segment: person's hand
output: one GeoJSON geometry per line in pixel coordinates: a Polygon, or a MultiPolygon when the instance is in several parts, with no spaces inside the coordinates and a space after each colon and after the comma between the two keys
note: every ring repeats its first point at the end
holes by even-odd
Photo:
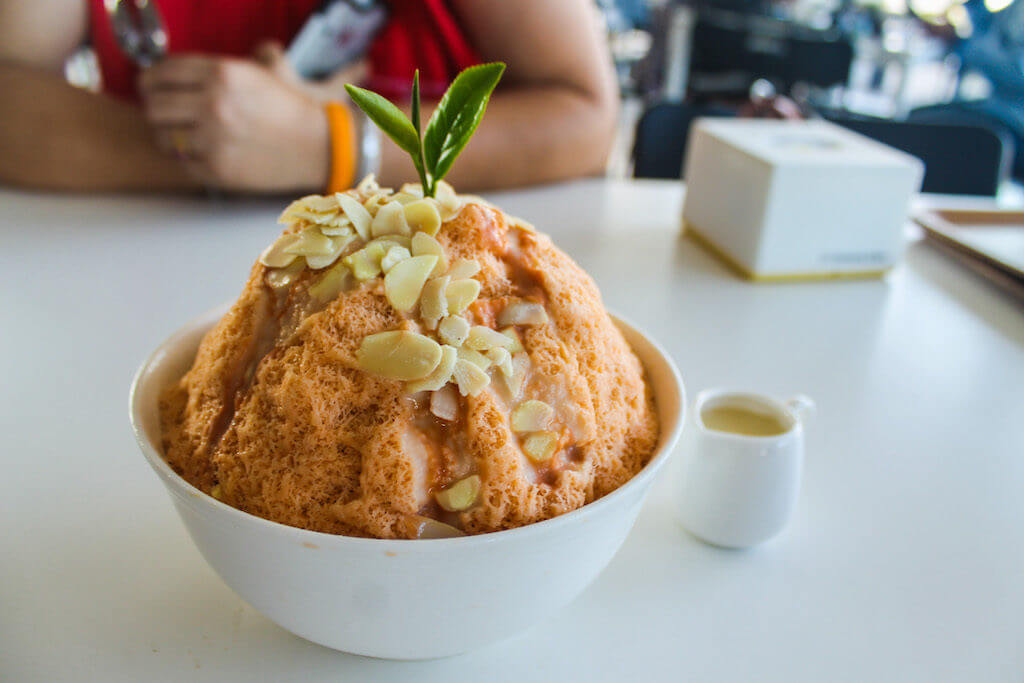
{"type": "Polygon", "coordinates": [[[158,144],[165,150],[180,157],[190,172],[204,185],[233,191],[276,192],[319,190],[325,185],[329,170],[329,133],[325,115],[320,101],[287,80],[277,70],[251,60],[190,55],[170,56],[140,73],[139,84],[146,115],[156,131],[158,144]]]}

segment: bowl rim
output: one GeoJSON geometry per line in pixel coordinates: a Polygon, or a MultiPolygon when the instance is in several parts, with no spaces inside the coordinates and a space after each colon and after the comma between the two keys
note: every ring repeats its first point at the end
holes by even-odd
{"type": "MultiPolygon", "coordinates": [[[[227,521],[279,535],[290,536],[301,543],[315,543],[315,547],[353,545],[390,552],[400,549],[404,551],[445,551],[472,545],[488,545],[517,537],[534,535],[591,517],[649,481],[673,453],[685,424],[687,401],[684,383],[672,358],[661,345],[633,323],[609,310],[608,314],[615,325],[625,327],[643,339],[664,362],[679,398],[679,413],[671,433],[661,443],[645,466],[625,483],[603,497],[561,515],[515,528],[451,538],[427,539],[384,539],[349,536],[295,527],[257,516],[221,502],[192,485],[171,468],[155,445],[146,436],[142,427],[140,399],[140,385],[149,368],[170,349],[181,343],[182,338],[193,334],[201,326],[207,331],[228,311],[229,305],[222,305],[191,319],[167,338],[143,361],[134,374],[129,393],[129,419],[134,436],[145,458],[171,493],[190,506],[201,506],[206,514],[218,516],[227,521]]],[[[641,359],[646,374],[650,376],[651,371],[641,359]]]]}

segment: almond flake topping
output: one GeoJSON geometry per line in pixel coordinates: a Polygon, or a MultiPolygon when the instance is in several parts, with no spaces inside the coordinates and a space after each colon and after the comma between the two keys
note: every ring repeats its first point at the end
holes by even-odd
{"type": "Polygon", "coordinates": [[[410,227],[405,217],[403,205],[396,201],[389,201],[378,210],[371,224],[371,232],[374,237],[386,235],[410,235],[410,227]]]}
{"type": "MultiPolygon", "coordinates": [[[[471,325],[463,313],[480,296],[481,284],[475,277],[482,269],[478,261],[461,257],[451,264],[437,235],[444,222],[454,217],[468,201],[484,203],[482,199],[457,195],[449,184],[439,180],[434,198],[425,197],[419,183],[405,183],[398,192],[380,186],[372,175],[363,179],[355,189],[326,196],[312,195],[293,201],[278,220],[291,228],[261,253],[260,262],[268,268],[264,281],[275,290],[290,287],[306,268],[323,272],[312,279],[307,293],[311,299],[325,305],[346,291],[382,276],[385,298],[398,312],[419,321],[423,335],[410,329],[385,331],[365,337],[357,353],[357,365],[366,372],[404,382],[407,393],[430,392],[430,411],[442,420],[454,421],[458,410],[458,395],[475,396],[489,386],[492,376],[500,378],[512,399],[517,400],[525,384],[531,361],[514,326],[543,324],[548,318],[542,303],[514,300],[498,316],[501,331],[484,325],[471,325]]],[[[543,407],[551,408],[538,401],[526,401],[513,409],[513,428],[531,437],[546,433],[543,407]]],[[[534,461],[547,453],[547,442],[539,436],[530,443],[534,461]]],[[[507,218],[515,228],[528,229],[524,221],[507,218]]]]}
{"type": "Polygon", "coordinates": [[[468,337],[471,327],[468,321],[463,317],[456,315],[449,315],[440,322],[438,329],[438,337],[445,343],[458,347],[462,345],[468,337]]]}
{"type": "Polygon", "coordinates": [[[403,260],[394,265],[387,273],[384,280],[386,296],[391,304],[399,311],[408,312],[412,310],[418,301],[422,290],[437,261],[437,256],[428,255],[414,257],[403,260]]]}
{"type": "Polygon", "coordinates": [[[549,461],[557,449],[559,437],[556,433],[549,431],[539,431],[531,434],[524,439],[522,447],[523,452],[532,460],[539,463],[549,461]]]}
{"type": "Polygon", "coordinates": [[[547,403],[537,400],[527,400],[517,406],[511,413],[511,423],[513,431],[519,433],[541,431],[547,427],[554,416],[554,409],[547,403]]]}
{"type": "Polygon", "coordinates": [[[461,314],[478,297],[481,287],[478,281],[471,279],[459,279],[450,282],[446,290],[446,295],[448,303],[448,309],[450,313],[461,314]]]}
{"type": "Polygon", "coordinates": [[[502,326],[525,325],[539,325],[547,323],[548,317],[544,307],[541,303],[518,300],[509,304],[498,317],[498,324],[502,326]]]}
{"type": "Polygon", "coordinates": [[[452,279],[465,279],[474,277],[481,269],[480,265],[474,260],[461,258],[453,264],[448,273],[452,279]]]}
{"type": "Polygon", "coordinates": [[[405,381],[421,380],[429,376],[439,364],[443,354],[441,346],[428,337],[410,331],[402,330],[382,332],[364,337],[357,353],[357,362],[360,368],[368,372],[387,378],[405,381]]]}
{"type": "Polygon", "coordinates": [[[489,377],[484,370],[474,363],[460,357],[456,361],[453,373],[454,380],[461,395],[466,396],[475,396],[488,386],[490,381],[489,377]]]}
{"type": "Polygon", "coordinates": [[[481,488],[481,478],[477,475],[472,475],[456,482],[448,488],[435,494],[435,498],[440,506],[448,512],[457,512],[467,510],[475,504],[479,496],[481,488]]]}

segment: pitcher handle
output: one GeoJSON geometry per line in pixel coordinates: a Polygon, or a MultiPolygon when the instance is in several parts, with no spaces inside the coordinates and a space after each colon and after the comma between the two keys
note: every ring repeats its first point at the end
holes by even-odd
{"type": "Polygon", "coordinates": [[[802,394],[798,394],[784,401],[787,407],[801,424],[806,423],[806,421],[816,413],[816,404],[812,398],[802,394]]]}

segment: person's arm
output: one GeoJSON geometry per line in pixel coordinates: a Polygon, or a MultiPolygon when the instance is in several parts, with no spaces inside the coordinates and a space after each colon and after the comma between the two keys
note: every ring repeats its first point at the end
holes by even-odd
{"type": "Polygon", "coordinates": [[[197,188],[197,183],[188,177],[181,164],[158,149],[142,113],[136,107],[75,88],[66,82],[61,74],[64,61],[84,41],[87,25],[87,4],[82,0],[37,0],[22,2],[0,1],[0,122],[0,183],[42,189],[84,191],[107,190],[180,190],[197,188]]]}
{"type": "MultiPolygon", "coordinates": [[[[602,172],[615,135],[618,101],[617,87],[609,53],[600,30],[597,12],[591,0],[516,0],[453,0],[454,7],[471,40],[486,61],[503,61],[509,66],[489,105],[482,124],[449,173],[449,181],[459,190],[487,189],[553,181],[602,172]]],[[[382,179],[385,184],[395,184],[416,176],[407,155],[388,143],[383,148],[382,179]]],[[[424,105],[425,113],[433,107],[424,105]]]]}
{"type": "MultiPolygon", "coordinates": [[[[590,0],[454,0],[459,16],[485,59],[505,61],[509,69],[489,105],[485,120],[448,177],[462,191],[540,183],[601,172],[614,136],[617,108],[615,78],[590,0]]],[[[220,58],[194,54],[171,56],[142,73],[139,80],[146,116],[156,130],[158,143],[168,152],[176,143],[185,150],[189,172],[210,186],[245,192],[323,191],[329,175],[329,131],[322,103],[326,88],[339,87],[338,78],[315,87],[301,82],[288,70],[281,48],[259,50],[257,59],[220,58]]],[[[407,156],[391,143],[383,146],[381,180],[395,186],[417,177],[407,156]]],[[[436,102],[423,104],[424,122],[436,102]]]]}
{"type": "MultiPolygon", "coordinates": [[[[450,173],[449,179],[461,192],[545,182],[601,172],[614,136],[618,98],[613,71],[591,0],[455,0],[459,17],[485,59],[505,61],[508,67],[478,131],[450,173]]],[[[159,144],[170,151],[174,137],[187,140],[188,168],[208,184],[231,190],[252,192],[323,191],[329,172],[329,133],[322,106],[324,97],[348,100],[340,86],[357,73],[349,69],[324,83],[303,83],[287,64],[279,46],[258,49],[256,60],[184,55],[171,57],[141,74],[140,86],[148,119],[157,130],[159,144]]],[[[395,186],[417,178],[408,156],[388,141],[382,148],[382,183],[395,186]]],[[[424,124],[436,102],[423,102],[424,124]]]]}

